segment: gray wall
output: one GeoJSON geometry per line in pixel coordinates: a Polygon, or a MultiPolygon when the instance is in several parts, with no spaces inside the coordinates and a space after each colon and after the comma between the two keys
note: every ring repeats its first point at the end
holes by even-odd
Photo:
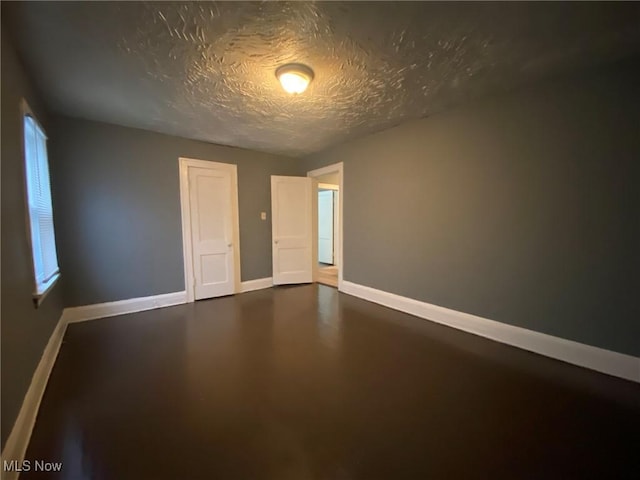
{"type": "MultiPolygon", "coordinates": [[[[34,288],[30,249],[27,236],[22,147],[22,120],[19,101],[24,97],[47,130],[47,119],[15,53],[3,30],[1,44],[2,66],[1,101],[1,157],[1,243],[1,386],[2,390],[1,407],[1,440],[3,448],[20,409],[23,399],[48,340],[61,315],[62,309],[61,286],[59,282],[44,300],[40,308],[36,309],[32,301],[32,293],[34,288]]],[[[54,202],[54,210],[58,207],[54,202]]]]}
{"type": "Polygon", "coordinates": [[[226,147],[125,127],[64,117],[52,117],[50,152],[54,201],[56,205],[56,225],[59,244],[61,269],[65,278],[65,306],[84,305],[166,293],[184,290],[178,158],[184,157],[238,164],[241,261],[241,279],[245,281],[272,276],[271,256],[270,174],[295,174],[303,170],[299,160],[246,150],[226,147]],[[260,219],[261,210],[269,213],[266,222],[260,219]]]}
{"type": "Polygon", "coordinates": [[[484,100],[354,141],[305,159],[307,170],[344,160],[344,279],[353,282],[476,315],[616,351],[640,356],[640,312],[638,303],[640,255],[638,203],[640,147],[640,61],[628,62],[539,85],[516,93],[484,100]]]}

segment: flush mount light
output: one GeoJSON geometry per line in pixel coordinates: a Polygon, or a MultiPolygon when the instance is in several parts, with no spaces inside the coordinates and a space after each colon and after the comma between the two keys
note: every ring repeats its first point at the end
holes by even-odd
{"type": "Polygon", "coordinates": [[[285,91],[291,94],[299,94],[305,91],[314,77],[313,71],[307,66],[300,64],[288,64],[280,67],[276,70],[276,75],[285,91]]]}

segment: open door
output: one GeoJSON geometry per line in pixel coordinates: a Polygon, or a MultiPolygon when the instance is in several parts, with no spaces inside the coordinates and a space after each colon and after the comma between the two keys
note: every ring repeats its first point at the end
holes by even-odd
{"type": "Polygon", "coordinates": [[[312,283],[315,263],[313,236],[315,232],[313,213],[316,205],[314,201],[314,179],[306,177],[272,176],[271,180],[273,283],[274,285],[304,283],[312,283]]]}
{"type": "Polygon", "coordinates": [[[320,190],[318,193],[318,258],[319,262],[330,265],[334,264],[334,190],[320,190]]]}

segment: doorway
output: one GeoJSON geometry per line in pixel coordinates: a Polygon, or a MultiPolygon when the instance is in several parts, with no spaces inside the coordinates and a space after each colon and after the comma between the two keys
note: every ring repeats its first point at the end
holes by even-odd
{"type": "Polygon", "coordinates": [[[179,163],[185,284],[187,301],[192,302],[196,300],[232,294],[240,291],[240,258],[237,177],[237,165],[183,158],[179,158],[179,163]]]}
{"type": "Polygon", "coordinates": [[[317,199],[314,215],[317,219],[317,238],[313,240],[317,243],[317,257],[314,261],[316,266],[314,280],[320,283],[339,288],[341,287],[343,266],[342,249],[343,228],[342,215],[343,178],[342,163],[339,163],[308,172],[307,176],[314,179],[315,190],[314,194],[317,199]]]}

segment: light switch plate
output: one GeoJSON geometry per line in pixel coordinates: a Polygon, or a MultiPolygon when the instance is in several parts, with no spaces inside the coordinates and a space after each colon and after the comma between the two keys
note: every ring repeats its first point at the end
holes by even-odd
{"type": "Polygon", "coordinates": [[[267,217],[266,212],[261,212],[261,220],[266,220],[267,217]]]}

